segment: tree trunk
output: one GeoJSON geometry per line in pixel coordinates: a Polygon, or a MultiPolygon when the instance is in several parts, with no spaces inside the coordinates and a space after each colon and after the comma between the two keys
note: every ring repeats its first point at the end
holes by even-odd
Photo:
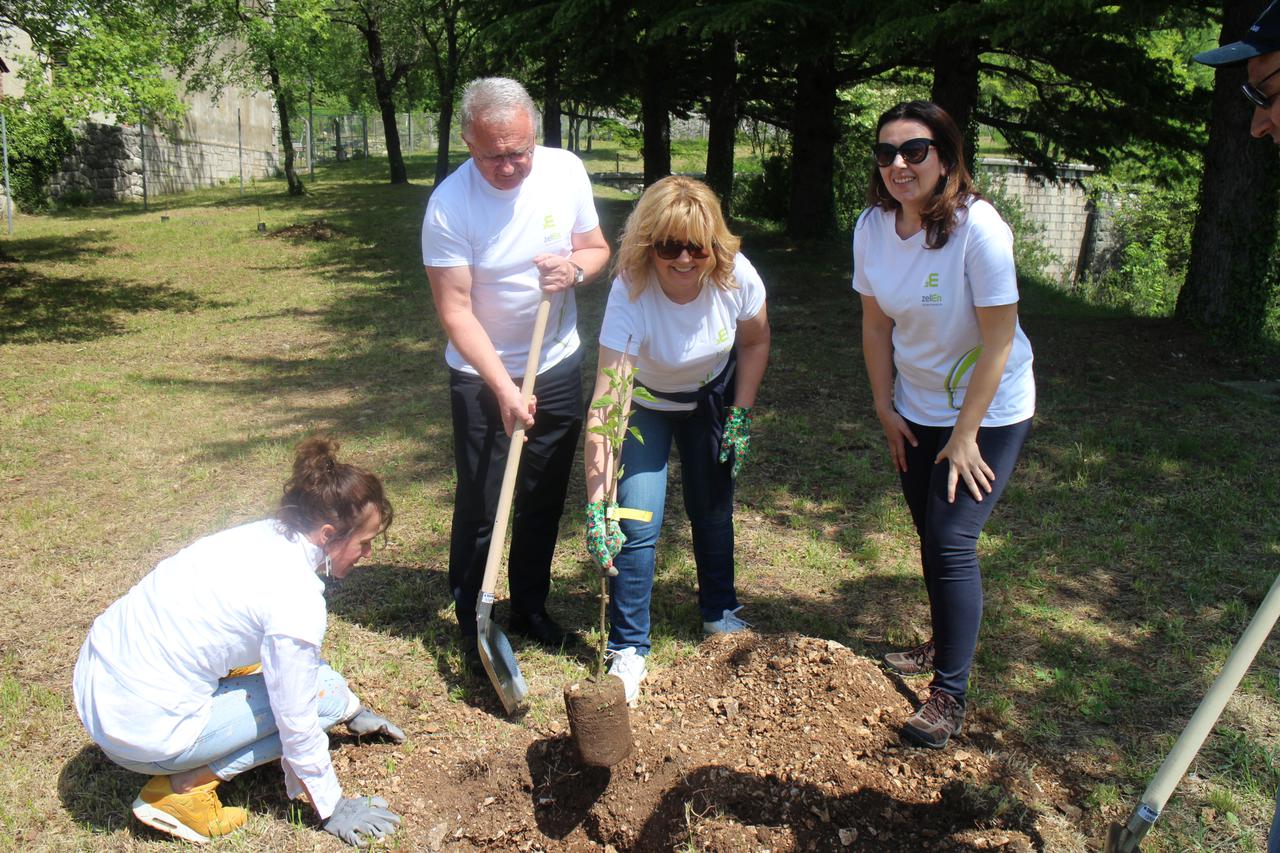
{"type": "Polygon", "coordinates": [[[562,115],[560,101],[559,62],[553,51],[549,51],[544,67],[544,81],[545,95],[542,120],[543,124],[543,147],[558,148],[562,147],[561,139],[562,133],[562,115]]]}
{"type": "Polygon", "coordinates": [[[738,117],[737,80],[737,39],[722,37],[714,45],[711,51],[711,87],[709,109],[709,131],[706,176],[707,183],[720,198],[723,213],[727,218],[731,212],[734,172],[734,150],[738,117]]]}
{"type": "Polygon", "coordinates": [[[446,95],[442,85],[441,110],[439,119],[438,136],[439,140],[435,171],[435,186],[439,186],[449,174],[449,162],[450,140],[453,111],[453,92],[451,87],[446,95]]]}
{"type": "Polygon", "coordinates": [[[667,99],[669,76],[668,57],[660,45],[646,49],[644,79],[642,85],[642,117],[643,131],[642,152],[644,164],[644,183],[646,187],[671,173],[670,134],[670,118],[667,99]]]}
{"type": "Polygon", "coordinates": [[[979,60],[980,46],[976,41],[966,41],[939,44],[935,54],[931,100],[947,111],[955,121],[964,138],[964,157],[971,170],[976,168],[977,123],[973,116],[979,98],[979,60]]]}
{"type": "Polygon", "coordinates": [[[797,68],[796,92],[791,121],[792,144],[790,161],[791,185],[786,232],[794,238],[822,237],[833,233],[835,227],[834,206],[834,151],[838,138],[835,110],[837,105],[837,87],[832,40],[814,37],[805,41],[817,52],[806,52],[797,68]]]}
{"type": "Polygon", "coordinates": [[[449,163],[450,141],[454,103],[461,60],[458,47],[456,8],[446,19],[446,49],[443,69],[437,61],[438,82],[441,110],[438,131],[439,144],[437,150],[434,184],[437,188],[449,175],[449,163]]]}
{"type": "MultiPolygon", "coordinates": [[[[398,130],[395,118],[394,95],[395,79],[387,74],[385,64],[380,32],[371,21],[369,26],[361,31],[365,37],[374,85],[375,93],[383,123],[390,174],[390,184],[403,184],[408,182],[406,169],[400,145],[398,130]]],[[[364,156],[368,156],[367,149],[364,156]]]]}
{"type": "MultiPolygon", "coordinates": [[[[1252,111],[1238,93],[1247,76],[1244,66],[1217,69],[1198,211],[1194,228],[1187,277],[1177,302],[1176,315],[1203,329],[1230,335],[1231,341],[1247,345],[1259,340],[1264,329],[1266,308],[1275,282],[1272,259],[1276,243],[1277,196],[1280,191],[1280,165],[1271,139],[1253,140],[1249,134],[1252,111]]],[[[1235,41],[1263,9],[1264,0],[1226,0],[1221,42],[1235,41]]]]}
{"type": "Polygon", "coordinates": [[[276,102],[280,125],[280,137],[284,161],[284,170],[290,197],[305,195],[305,188],[295,169],[295,159],[290,125],[291,105],[282,85],[274,51],[268,51],[267,58],[269,80],[276,102]]]}

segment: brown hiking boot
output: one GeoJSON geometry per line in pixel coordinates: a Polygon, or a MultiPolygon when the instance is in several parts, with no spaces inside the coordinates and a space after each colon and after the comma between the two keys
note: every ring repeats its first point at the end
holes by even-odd
{"type": "Polygon", "coordinates": [[[935,749],[939,749],[945,746],[952,735],[958,735],[961,731],[965,713],[965,706],[954,697],[940,690],[934,690],[926,702],[907,721],[903,730],[904,736],[918,744],[935,749]]]}
{"type": "Polygon", "coordinates": [[[901,675],[918,675],[933,672],[935,648],[932,638],[925,643],[907,651],[889,653],[883,656],[882,660],[889,668],[901,675]]]}

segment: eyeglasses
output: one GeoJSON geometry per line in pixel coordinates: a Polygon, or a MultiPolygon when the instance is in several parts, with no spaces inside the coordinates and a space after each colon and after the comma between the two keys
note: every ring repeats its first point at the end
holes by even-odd
{"type": "Polygon", "coordinates": [[[671,240],[667,240],[653,244],[653,248],[658,257],[665,260],[676,260],[686,250],[692,259],[706,259],[710,253],[709,248],[690,242],[689,243],[671,240]]]}
{"type": "Polygon", "coordinates": [[[1256,84],[1250,82],[1246,82],[1242,85],[1241,89],[1245,97],[1256,106],[1265,109],[1269,108],[1274,97],[1265,95],[1261,92],[1259,87],[1268,80],[1280,72],[1280,68],[1277,68],[1267,75],[1256,84]]]}
{"type": "Polygon", "coordinates": [[[936,147],[936,143],[930,138],[913,138],[897,146],[883,142],[872,145],[872,154],[878,166],[883,167],[890,167],[900,152],[904,161],[909,164],[919,164],[927,158],[930,146],[936,147]]]}
{"type": "Polygon", "coordinates": [[[485,163],[494,167],[500,167],[509,163],[513,165],[525,161],[532,153],[534,147],[532,145],[518,151],[502,154],[486,156],[478,156],[473,153],[473,157],[485,163]]]}

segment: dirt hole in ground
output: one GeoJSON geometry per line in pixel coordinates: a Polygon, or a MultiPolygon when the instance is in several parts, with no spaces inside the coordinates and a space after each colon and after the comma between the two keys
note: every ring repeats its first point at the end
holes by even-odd
{"type": "Polygon", "coordinates": [[[966,731],[941,752],[909,746],[899,736],[900,723],[913,711],[913,687],[926,688],[894,680],[869,660],[834,642],[792,635],[764,636],[749,632],[709,639],[693,655],[651,672],[631,717],[636,750],[611,770],[584,767],[566,733],[528,732],[522,743],[486,746],[465,755],[431,746],[437,760],[397,769],[397,798],[408,819],[401,834],[413,850],[626,851],[708,850],[723,851],[1016,851],[1071,849],[1080,842],[1057,811],[1068,795],[1005,743],[999,728],[978,718],[966,721],[966,731]]]}
{"type": "Polygon", "coordinates": [[[323,219],[319,219],[314,221],[285,227],[273,232],[271,236],[288,239],[319,241],[330,241],[346,236],[344,232],[323,219]]]}

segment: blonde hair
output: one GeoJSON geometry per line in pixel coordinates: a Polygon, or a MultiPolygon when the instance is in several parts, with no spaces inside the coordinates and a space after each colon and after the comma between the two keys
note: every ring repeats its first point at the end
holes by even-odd
{"type": "Polygon", "coordinates": [[[740,245],[739,238],[730,233],[723,217],[717,196],[705,183],[683,176],[669,176],[652,184],[644,193],[626,221],[615,263],[615,273],[626,283],[631,301],[636,300],[648,285],[654,265],[650,251],[654,244],[670,240],[693,243],[710,248],[712,262],[704,278],[723,290],[737,289],[733,276],[734,260],[740,245]]]}

